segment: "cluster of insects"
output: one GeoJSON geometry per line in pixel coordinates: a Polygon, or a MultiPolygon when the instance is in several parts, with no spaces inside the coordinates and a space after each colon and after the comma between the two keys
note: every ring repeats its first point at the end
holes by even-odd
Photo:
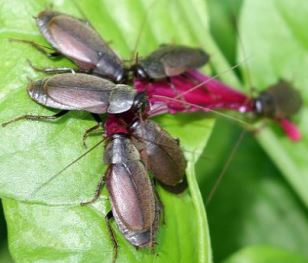
{"type": "Polygon", "coordinates": [[[86,131],[84,138],[92,131],[103,126],[106,139],[104,161],[107,166],[105,174],[98,183],[97,190],[93,199],[82,204],[94,202],[99,196],[104,184],[108,190],[112,211],[107,216],[113,216],[121,233],[135,247],[153,247],[161,218],[162,205],[147,171],[153,173],[153,178],[167,190],[175,194],[183,192],[187,187],[185,176],[186,161],[178,140],[174,138],[165,130],[149,118],[154,114],[170,112],[222,109],[230,109],[245,112],[252,112],[257,116],[270,118],[279,121],[285,121],[299,110],[302,103],[299,93],[286,81],[281,81],[253,98],[232,89],[214,79],[208,78],[195,70],[209,62],[209,55],[201,49],[177,45],[164,45],[127,68],[123,62],[92,27],[87,22],[62,13],[47,10],[40,13],[36,19],[39,30],[55,50],[52,54],[36,43],[24,40],[17,40],[31,45],[50,57],[64,56],[76,63],[77,69],[65,68],[33,68],[46,73],[55,75],[31,82],[27,89],[29,96],[36,102],[42,105],[61,110],[53,116],[23,115],[1,125],[5,126],[21,119],[34,120],[57,119],[73,109],[91,113],[98,123],[86,131]],[[100,115],[107,113],[107,118],[103,125],[100,115]]]}

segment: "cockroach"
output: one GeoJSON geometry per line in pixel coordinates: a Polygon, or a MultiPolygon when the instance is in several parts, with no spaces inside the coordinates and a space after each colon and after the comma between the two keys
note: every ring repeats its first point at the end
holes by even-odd
{"type": "Polygon", "coordinates": [[[124,82],[127,73],[123,66],[123,63],[117,55],[91,26],[87,22],[62,13],[47,10],[38,14],[36,21],[39,29],[43,35],[56,51],[72,60],[78,66],[80,70],[98,75],[118,83],[124,82]]]}
{"type": "Polygon", "coordinates": [[[301,108],[303,103],[302,98],[300,94],[297,90],[292,87],[291,83],[285,80],[279,80],[276,84],[272,85],[265,90],[260,93],[257,97],[253,99],[254,109],[255,114],[261,117],[265,117],[275,119],[280,119],[289,118],[296,114],[301,108]]]}
{"type": "Polygon", "coordinates": [[[49,107],[62,110],[62,111],[52,116],[46,116],[24,115],[1,125],[4,126],[12,122],[23,119],[37,120],[48,119],[53,119],[61,116],[69,110],[78,110],[87,111],[94,114],[110,113],[117,114],[122,113],[136,107],[140,107],[145,99],[144,93],[137,93],[132,87],[122,84],[115,84],[108,80],[96,76],[79,73],[74,74],[70,73],[65,73],[30,82],[27,91],[30,97],[39,104],[49,107]]]}
{"type": "Polygon", "coordinates": [[[154,80],[159,80],[174,76],[179,75],[189,70],[195,69],[201,67],[207,63],[209,59],[209,55],[200,48],[193,48],[185,46],[179,45],[172,45],[163,45],[144,58],[140,60],[136,64],[131,67],[136,76],[139,78],[154,80]]]}
{"type": "Polygon", "coordinates": [[[112,213],[120,230],[127,240],[133,245],[137,247],[142,247],[153,246],[153,242],[158,226],[160,214],[160,210],[158,202],[145,166],[142,162],[139,151],[132,142],[127,134],[122,132],[120,133],[109,134],[108,125],[111,119],[109,119],[105,124],[108,140],[105,151],[104,160],[108,167],[105,176],[105,181],[112,206],[112,213]]]}
{"type": "MultiPolygon", "coordinates": [[[[184,179],[186,164],[184,156],[179,147],[178,141],[172,138],[168,133],[153,122],[149,120],[141,121],[138,115],[139,109],[134,108],[129,112],[121,114],[109,114],[104,126],[107,142],[104,157],[104,162],[108,167],[104,177],[104,181],[100,180],[95,196],[92,200],[83,204],[91,203],[99,197],[103,183],[105,183],[110,197],[113,216],[120,230],[126,239],[133,245],[137,247],[153,247],[160,220],[161,206],[159,199],[156,195],[151,182],[147,174],[147,168],[151,171],[156,179],[166,188],[170,191],[179,193],[185,189],[184,179]]],[[[117,247],[114,239],[115,250],[117,247]]]]}
{"type": "MultiPolygon", "coordinates": [[[[53,53],[46,52],[43,47],[31,41],[23,40],[20,41],[28,43],[49,56],[59,55],[60,54],[65,56],[74,62],[78,67],[78,71],[91,74],[97,75],[104,78],[107,78],[117,83],[129,83],[128,76],[131,71],[135,77],[150,80],[158,80],[181,74],[188,70],[198,68],[202,66],[208,62],[209,55],[199,48],[193,48],[180,45],[163,45],[149,55],[142,59],[139,59],[137,63],[127,68],[123,64],[121,60],[116,54],[90,25],[86,21],[61,13],[47,10],[38,14],[36,18],[36,22],[41,33],[56,51],[53,53]]],[[[41,69],[35,68],[48,73],[56,73],[71,72],[72,68],[51,68],[41,69]]]]}

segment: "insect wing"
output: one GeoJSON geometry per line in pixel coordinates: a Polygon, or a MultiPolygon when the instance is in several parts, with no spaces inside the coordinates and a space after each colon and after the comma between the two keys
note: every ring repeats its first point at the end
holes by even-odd
{"type": "Polygon", "coordinates": [[[66,105],[59,103],[48,96],[45,89],[44,88],[48,79],[48,78],[40,80],[30,82],[27,88],[27,91],[29,95],[33,100],[42,105],[53,108],[58,109],[68,110],[72,110],[75,108],[74,107],[66,105]]]}
{"type": "Polygon", "coordinates": [[[28,91],[29,95],[35,100],[43,105],[52,107],[61,105],[61,109],[66,109],[83,110],[95,113],[102,113],[106,112],[109,102],[111,91],[115,88],[115,84],[107,80],[97,77],[85,74],[61,74],[35,82],[29,86],[28,91]]]}
{"type": "Polygon", "coordinates": [[[132,132],[138,139],[143,141],[145,145],[146,157],[147,160],[145,160],[148,164],[150,169],[155,177],[160,182],[167,186],[175,186],[183,181],[185,174],[186,165],[186,161],[183,153],[181,149],[178,144],[177,140],[173,138],[164,130],[157,124],[149,120],[145,120],[143,123],[135,122],[132,127],[132,132]]]}
{"type": "Polygon", "coordinates": [[[178,75],[190,69],[198,68],[202,66],[207,63],[209,57],[202,49],[183,46],[167,45],[164,49],[165,51],[161,59],[163,63],[166,72],[169,76],[173,76],[178,75]]]}
{"type": "Polygon", "coordinates": [[[112,211],[118,226],[125,237],[135,246],[145,246],[152,242],[152,228],[155,223],[157,215],[156,200],[151,182],[147,174],[144,166],[140,160],[140,156],[138,151],[129,139],[119,135],[109,142],[106,148],[105,155],[105,161],[109,166],[106,175],[106,184],[112,205],[112,211]]]}
{"type": "Polygon", "coordinates": [[[208,62],[209,56],[201,49],[177,45],[164,45],[159,48],[153,52],[147,57],[139,62],[149,77],[155,79],[160,79],[175,76],[185,72],[190,69],[198,68],[202,66],[208,62]]]}
{"type": "MultiPolygon", "coordinates": [[[[284,80],[280,80],[277,84],[274,85],[269,87],[263,94],[265,93],[272,97],[274,109],[274,117],[281,119],[282,118],[290,117],[295,114],[299,111],[302,105],[302,99],[300,93],[295,89],[294,89],[290,83],[284,80]]],[[[262,92],[261,95],[259,96],[262,96],[262,92]]]]}

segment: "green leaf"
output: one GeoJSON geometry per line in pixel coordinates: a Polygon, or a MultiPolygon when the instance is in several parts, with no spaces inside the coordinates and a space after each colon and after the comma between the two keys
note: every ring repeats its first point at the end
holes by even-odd
{"type": "Polygon", "coordinates": [[[267,246],[251,246],[253,247],[248,247],[241,250],[237,252],[229,258],[222,263],[280,263],[304,263],[308,262],[308,258],[293,252],[284,250],[280,248],[273,247],[267,246]]]}
{"type": "Polygon", "coordinates": [[[212,0],[208,0],[209,15],[210,17],[209,21],[210,25],[210,29],[211,33],[216,41],[222,52],[228,60],[231,65],[234,65],[236,62],[236,47],[237,37],[236,28],[234,25],[234,17],[237,17],[243,0],[226,0],[222,1],[212,0]]]}
{"type": "Polygon", "coordinates": [[[214,257],[215,262],[220,262],[243,247],[254,245],[268,245],[278,247],[308,257],[307,245],[308,241],[307,231],[308,227],[308,216],[306,208],[293,190],[284,179],[279,171],[250,133],[246,133],[230,164],[226,164],[235,145],[242,132],[237,126],[232,126],[224,120],[218,120],[213,135],[206,148],[206,152],[210,154],[208,165],[204,168],[201,159],[196,167],[197,174],[203,173],[207,175],[199,184],[205,201],[213,188],[213,184],[226,168],[224,176],[212,199],[206,206],[207,211],[214,257]],[[228,134],[227,138],[223,137],[228,134]]]}
{"type": "MultiPolygon", "coordinates": [[[[112,262],[113,246],[104,219],[109,208],[107,202],[103,200],[92,207],[65,207],[28,204],[4,198],[4,207],[8,224],[8,229],[10,240],[10,250],[16,262],[35,262],[41,260],[45,262],[112,262]]],[[[165,223],[160,226],[157,238],[157,245],[154,252],[148,249],[136,249],[125,241],[122,235],[116,230],[116,239],[119,245],[119,253],[117,262],[153,262],[165,262],[176,259],[186,262],[192,260],[196,262],[208,262],[207,256],[202,253],[195,253],[195,247],[192,247],[192,237],[199,237],[199,228],[193,227],[196,223],[196,218],[190,217],[196,213],[196,208],[192,199],[188,194],[177,196],[165,193],[161,189],[160,194],[164,205],[165,223]]],[[[198,238],[193,244],[201,249],[209,245],[202,239],[198,238]]],[[[112,221],[112,229],[117,230],[116,224],[112,221]]],[[[201,227],[200,231],[205,231],[201,227]]]]}
{"type": "MultiPolygon", "coordinates": [[[[99,178],[103,175],[105,168],[102,161],[103,146],[97,148],[49,182],[52,177],[87,150],[82,147],[82,135],[85,130],[95,124],[86,112],[72,112],[55,122],[36,122],[22,121],[14,123],[0,131],[0,194],[3,199],[5,213],[9,231],[9,247],[15,262],[32,262],[42,259],[49,262],[62,261],[89,262],[110,262],[112,255],[112,247],[107,234],[103,217],[109,209],[108,194],[104,191],[99,201],[92,207],[81,207],[78,203],[92,198],[99,178]],[[43,187],[37,192],[38,187],[43,187]]],[[[164,116],[157,119],[173,136],[181,138],[181,144],[189,161],[187,174],[190,190],[178,196],[157,188],[165,208],[166,223],[159,228],[158,245],[154,253],[145,249],[136,250],[115,230],[120,246],[119,262],[153,261],[166,262],[176,261],[211,262],[211,251],[206,218],[204,208],[194,173],[194,165],[208,140],[214,121],[201,114],[183,114],[176,116],[164,116]]],[[[130,59],[138,35],[143,25],[138,51],[140,55],[146,54],[162,43],[178,43],[197,46],[207,43],[207,47],[217,54],[213,64],[226,65],[224,60],[217,50],[207,31],[207,19],[206,7],[203,1],[195,0],[191,3],[184,1],[156,1],[152,4],[147,1],[136,1],[85,0],[77,2],[80,8],[90,22],[98,31],[123,58],[130,59]],[[143,20],[147,13],[147,21],[143,20]]],[[[25,90],[29,79],[39,79],[45,76],[32,70],[26,62],[29,58],[34,65],[45,67],[73,66],[68,60],[52,61],[27,45],[8,41],[12,38],[33,40],[44,45],[48,45],[37,29],[33,17],[52,3],[54,9],[77,16],[82,16],[73,1],[47,1],[31,0],[23,2],[15,0],[10,1],[0,0],[0,59],[4,66],[0,73],[1,84],[0,97],[1,123],[23,114],[51,115],[55,112],[34,103],[27,95],[25,90]]],[[[87,143],[93,145],[102,139],[94,135],[87,143]]]]}
{"type": "Polygon", "coordinates": [[[308,67],[308,54],[307,47],[308,33],[306,27],[306,22],[308,7],[308,2],[299,0],[291,1],[269,1],[263,0],[259,1],[247,0],[243,7],[240,25],[241,38],[243,43],[239,49],[242,53],[239,61],[243,61],[243,57],[247,58],[247,62],[248,66],[243,68],[247,77],[248,72],[250,77],[248,84],[260,90],[274,83],[281,78],[291,81],[296,88],[301,92],[305,105],[296,120],[298,121],[299,127],[303,136],[302,140],[297,143],[291,142],[282,134],[269,129],[264,129],[258,135],[258,139],[266,151],[282,172],[287,180],[305,204],[308,207],[308,170],[306,154],[308,149],[308,119],[307,109],[308,91],[307,93],[308,79],[307,75],[308,67]]]}

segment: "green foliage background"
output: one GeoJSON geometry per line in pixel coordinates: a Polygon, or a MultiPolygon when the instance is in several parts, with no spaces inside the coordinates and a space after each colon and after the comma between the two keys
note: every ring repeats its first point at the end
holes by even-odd
{"type": "MultiPolygon", "coordinates": [[[[288,141],[274,124],[257,134],[258,144],[252,135],[246,134],[214,197],[206,207],[209,224],[206,218],[204,206],[197,183],[197,179],[205,203],[214,183],[224,167],[241,132],[238,125],[220,117],[213,130],[214,117],[207,114],[185,114],[161,117],[156,120],[173,135],[179,137],[189,163],[188,169],[189,191],[179,196],[174,196],[159,188],[158,190],[164,204],[166,222],[160,228],[156,253],[146,250],[135,250],[117,233],[120,246],[119,262],[211,262],[213,252],[215,262],[307,262],[308,227],[307,216],[308,197],[307,134],[307,107],[296,118],[303,135],[303,140],[296,144],[288,141]]],[[[283,77],[291,81],[300,90],[306,103],[308,78],[305,74],[308,70],[306,17],[308,5],[304,0],[287,1],[221,0],[175,0],[169,1],[123,0],[119,1],[101,0],[75,1],[91,23],[123,58],[130,59],[142,23],[143,27],[138,47],[140,55],[147,54],[162,43],[178,43],[202,47],[212,55],[211,65],[203,69],[208,73],[221,73],[219,77],[231,85],[248,90],[250,86],[260,90],[283,77]],[[240,63],[239,70],[227,70],[236,63],[240,63]],[[236,30],[236,23],[239,27],[240,39],[236,30]]],[[[104,170],[102,163],[102,148],[94,151],[75,166],[59,176],[35,195],[30,194],[67,164],[84,152],[81,142],[82,131],[94,124],[87,114],[74,112],[57,123],[39,123],[21,122],[0,130],[0,189],[8,230],[10,252],[16,262],[35,262],[42,258],[47,262],[111,262],[112,248],[103,219],[109,208],[108,195],[104,192],[99,202],[90,207],[80,207],[79,202],[92,196],[98,179],[104,170]]],[[[50,61],[30,47],[7,41],[10,37],[33,40],[46,44],[37,29],[32,17],[52,3],[55,10],[82,17],[73,1],[0,0],[0,58],[1,64],[0,123],[23,113],[52,114],[50,110],[33,103],[26,95],[27,78],[37,79],[43,77],[28,66],[25,59],[30,59],[34,64],[43,66],[72,65],[68,60],[50,61]]],[[[0,261],[8,262],[8,254],[4,245],[0,255],[0,261]]],[[[89,145],[98,141],[100,137],[91,137],[89,145]]]]}

